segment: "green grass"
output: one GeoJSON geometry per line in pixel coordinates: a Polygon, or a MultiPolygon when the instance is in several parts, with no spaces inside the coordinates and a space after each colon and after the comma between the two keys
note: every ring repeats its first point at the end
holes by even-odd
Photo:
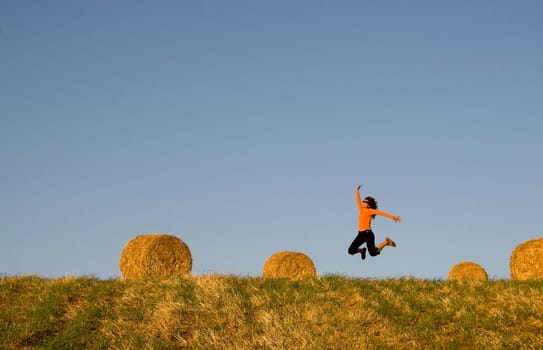
{"type": "Polygon", "coordinates": [[[356,279],[333,276],[297,281],[231,276],[209,275],[158,281],[152,280],[132,281],[77,278],[46,279],[33,276],[0,278],[0,349],[309,349],[543,349],[543,281],[531,282],[504,281],[466,282],[395,279],[380,280],[356,279]]]}

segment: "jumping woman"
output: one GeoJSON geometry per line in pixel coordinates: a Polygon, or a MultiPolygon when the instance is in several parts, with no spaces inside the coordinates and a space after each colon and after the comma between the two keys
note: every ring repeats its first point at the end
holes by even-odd
{"type": "Polygon", "coordinates": [[[367,196],[362,203],[359,191],[362,185],[358,185],[356,189],[356,200],[359,211],[358,222],[358,234],[349,247],[348,252],[351,256],[360,252],[362,259],[365,259],[367,250],[371,256],[378,256],[385,246],[389,246],[396,247],[396,243],[390,238],[386,237],[384,241],[377,246],[375,246],[375,236],[371,228],[371,222],[375,215],[380,215],[391,219],[397,222],[402,221],[399,216],[392,215],[382,211],[377,210],[378,206],[376,200],[372,197],[367,196]],[[360,248],[365,242],[367,247],[360,248]]]}

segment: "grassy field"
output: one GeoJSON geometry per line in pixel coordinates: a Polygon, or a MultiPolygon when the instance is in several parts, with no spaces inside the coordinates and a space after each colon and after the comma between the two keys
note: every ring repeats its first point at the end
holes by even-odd
{"type": "Polygon", "coordinates": [[[409,279],[371,280],[329,276],[301,281],[275,280],[246,277],[209,275],[158,281],[101,280],[87,277],[51,279],[35,277],[0,277],[0,349],[317,349],[543,349],[543,281],[531,282],[495,281],[466,283],[409,279]]]}

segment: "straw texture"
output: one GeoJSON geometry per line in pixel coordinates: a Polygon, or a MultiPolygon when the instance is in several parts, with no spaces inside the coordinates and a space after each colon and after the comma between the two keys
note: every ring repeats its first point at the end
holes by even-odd
{"type": "Polygon", "coordinates": [[[514,249],[510,258],[510,266],[511,278],[515,280],[539,280],[543,279],[543,238],[539,238],[523,242],[514,249]]]}
{"type": "Polygon", "coordinates": [[[192,270],[192,259],[190,251],[187,245],[178,237],[167,234],[147,234],[137,236],[128,242],[124,248],[121,254],[119,266],[124,279],[163,278],[190,274],[192,270]]]}
{"type": "Polygon", "coordinates": [[[274,254],[268,258],[263,267],[263,277],[268,278],[281,278],[300,279],[308,277],[316,277],[317,274],[315,266],[311,259],[306,255],[302,253],[289,251],[283,251],[274,254]]]}
{"type": "Polygon", "coordinates": [[[485,270],[479,265],[473,262],[466,261],[455,264],[449,272],[448,276],[448,280],[488,280],[488,276],[485,270]]]}

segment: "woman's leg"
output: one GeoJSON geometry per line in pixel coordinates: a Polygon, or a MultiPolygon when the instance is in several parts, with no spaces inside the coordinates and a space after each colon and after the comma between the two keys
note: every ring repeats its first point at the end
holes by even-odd
{"type": "Polygon", "coordinates": [[[371,231],[366,231],[366,243],[368,250],[368,251],[371,256],[375,256],[380,254],[380,248],[376,247],[375,244],[375,237],[373,232],[371,231]]]}
{"type": "Polygon", "coordinates": [[[358,234],[352,242],[348,249],[348,253],[351,255],[353,255],[360,252],[361,254],[361,249],[358,249],[366,240],[362,232],[360,231],[359,230],[358,234]]]}

